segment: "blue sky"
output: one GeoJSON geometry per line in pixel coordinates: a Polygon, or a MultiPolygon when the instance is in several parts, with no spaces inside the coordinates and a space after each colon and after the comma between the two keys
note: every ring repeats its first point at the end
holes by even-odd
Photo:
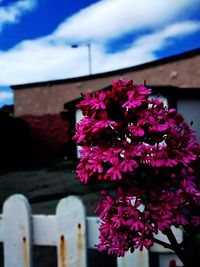
{"type": "Polygon", "coordinates": [[[88,64],[88,48],[87,44],[91,43],[92,65],[92,73],[97,73],[119,69],[144,63],[200,47],[200,0],[101,0],[97,1],[89,0],[75,0],[71,1],[63,0],[0,0],[0,105],[13,103],[12,93],[8,85],[43,81],[88,75],[89,71],[88,64]],[[72,48],[71,44],[79,44],[77,49],[72,48]]]}

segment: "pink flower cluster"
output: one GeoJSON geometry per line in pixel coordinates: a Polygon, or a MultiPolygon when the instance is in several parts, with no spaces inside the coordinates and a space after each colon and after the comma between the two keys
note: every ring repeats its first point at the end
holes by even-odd
{"type": "Polygon", "coordinates": [[[200,217],[198,211],[200,204],[200,192],[195,175],[198,167],[200,150],[193,132],[180,114],[174,109],[167,108],[158,98],[150,99],[151,90],[146,88],[142,85],[136,85],[131,81],[120,80],[113,82],[112,90],[91,93],[87,93],[84,99],[77,107],[82,110],[84,117],[77,126],[74,138],[78,145],[82,146],[81,157],[76,169],[77,177],[82,183],[113,182],[119,186],[118,190],[111,195],[107,192],[103,192],[97,210],[102,222],[100,229],[100,242],[98,246],[99,250],[105,250],[118,256],[123,256],[125,251],[137,249],[150,248],[154,242],[154,236],[160,229],[163,233],[173,225],[177,227],[191,224],[195,227],[199,227],[200,217]]]}

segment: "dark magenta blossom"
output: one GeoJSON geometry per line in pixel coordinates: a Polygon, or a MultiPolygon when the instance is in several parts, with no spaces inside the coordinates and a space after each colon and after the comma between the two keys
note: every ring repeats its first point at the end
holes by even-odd
{"type": "Polygon", "coordinates": [[[120,164],[120,168],[123,172],[127,173],[129,172],[133,172],[134,169],[138,167],[138,164],[135,160],[131,159],[124,159],[120,164]]]}
{"type": "Polygon", "coordinates": [[[131,125],[132,126],[128,126],[128,128],[130,131],[133,137],[136,136],[143,136],[145,133],[143,129],[138,124],[137,126],[131,125]]]}
{"type": "Polygon", "coordinates": [[[122,179],[121,168],[120,169],[119,159],[116,157],[112,159],[112,164],[111,166],[105,174],[105,179],[107,180],[109,177],[109,180],[118,180],[122,179]]]}
{"type": "Polygon", "coordinates": [[[104,91],[101,91],[98,96],[97,98],[96,96],[96,102],[93,103],[92,108],[97,109],[95,110],[102,109],[106,109],[105,100],[106,95],[104,91]]]}
{"type": "MultiPolygon", "coordinates": [[[[146,88],[142,85],[137,85],[130,81],[119,80],[114,82],[111,90],[92,93],[87,93],[84,98],[77,107],[82,110],[84,117],[77,125],[74,140],[82,146],[81,157],[76,170],[77,178],[83,183],[96,183],[103,181],[120,184],[115,193],[102,192],[100,201],[96,210],[101,220],[100,233],[98,249],[119,256],[124,256],[129,249],[132,253],[137,247],[141,250],[144,248],[149,249],[156,241],[156,234],[160,231],[170,238],[171,226],[182,227],[189,234],[191,228],[193,235],[200,224],[200,191],[197,173],[199,169],[200,149],[194,133],[182,117],[175,109],[166,107],[162,101],[156,98],[150,99],[151,90],[146,88]]],[[[187,260],[179,254],[181,261],[187,260]]],[[[171,249],[176,249],[173,242],[171,249]]]]}

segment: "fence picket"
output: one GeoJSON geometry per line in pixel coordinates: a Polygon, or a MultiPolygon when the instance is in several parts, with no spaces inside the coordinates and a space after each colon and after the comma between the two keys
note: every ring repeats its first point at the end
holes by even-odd
{"type": "Polygon", "coordinates": [[[145,249],[142,251],[141,251],[138,249],[133,252],[135,253],[126,252],[125,256],[123,258],[121,257],[117,258],[117,267],[131,267],[135,266],[140,267],[149,267],[149,255],[147,250],[145,249]]]}
{"type": "Polygon", "coordinates": [[[3,242],[3,217],[1,213],[0,216],[0,242],[3,242]]]}
{"type": "Polygon", "coordinates": [[[58,263],[58,267],[86,267],[86,238],[85,215],[85,210],[81,200],[73,196],[71,196],[61,200],[58,205],[56,210],[57,232],[58,237],[57,241],[58,263]]]}
{"type": "Polygon", "coordinates": [[[3,229],[4,251],[4,267],[32,267],[31,242],[31,226],[30,219],[31,213],[29,204],[26,198],[21,195],[16,194],[8,198],[5,202],[3,206],[3,216],[2,214],[3,222],[3,229]]]}
{"type": "MultiPolygon", "coordinates": [[[[61,200],[58,204],[56,210],[56,215],[32,215],[29,203],[24,196],[17,194],[7,199],[3,206],[3,212],[0,216],[0,242],[4,242],[4,267],[32,267],[32,244],[42,246],[57,246],[57,255],[58,267],[87,267],[86,257],[87,253],[87,248],[95,249],[98,242],[100,220],[96,217],[85,217],[85,210],[82,202],[78,197],[70,196],[61,200]]],[[[141,251],[137,250],[132,254],[127,252],[124,257],[117,258],[117,267],[130,267],[134,266],[149,267],[149,254],[147,250],[141,251]]],[[[167,249],[163,249],[160,245],[155,244],[150,250],[158,255],[159,267],[165,267],[169,260],[173,258],[181,265],[181,263],[173,252],[167,249]]],[[[180,241],[183,239],[181,230],[173,229],[177,239],[180,241]]],[[[165,237],[159,233],[158,238],[165,241],[165,237]]]]}

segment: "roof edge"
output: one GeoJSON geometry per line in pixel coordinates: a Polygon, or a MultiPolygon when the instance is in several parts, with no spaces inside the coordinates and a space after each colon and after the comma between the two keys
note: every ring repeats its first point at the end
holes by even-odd
{"type": "Polygon", "coordinates": [[[134,66],[115,70],[107,72],[103,72],[101,73],[83,76],[69,78],[65,79],[61,79],[45,81],[29,83],[25,84],[13,85],[9,86],[14,90],[24,89],[26,88],[42,86],[49,86],[57,84],[68,83],[74,82],[82,80],[82,81],[89,80],[96,78],[106,77],[112,75],[119,74],[119,75],[123,73],[128,72],[135,70],[139,70],[162,64],[164,64],[175,61],[179,60],[200,54],[200,48],[196,48],[196,49],[191,50],[181,53],[163,58],[149,62],[134,66]]]}

